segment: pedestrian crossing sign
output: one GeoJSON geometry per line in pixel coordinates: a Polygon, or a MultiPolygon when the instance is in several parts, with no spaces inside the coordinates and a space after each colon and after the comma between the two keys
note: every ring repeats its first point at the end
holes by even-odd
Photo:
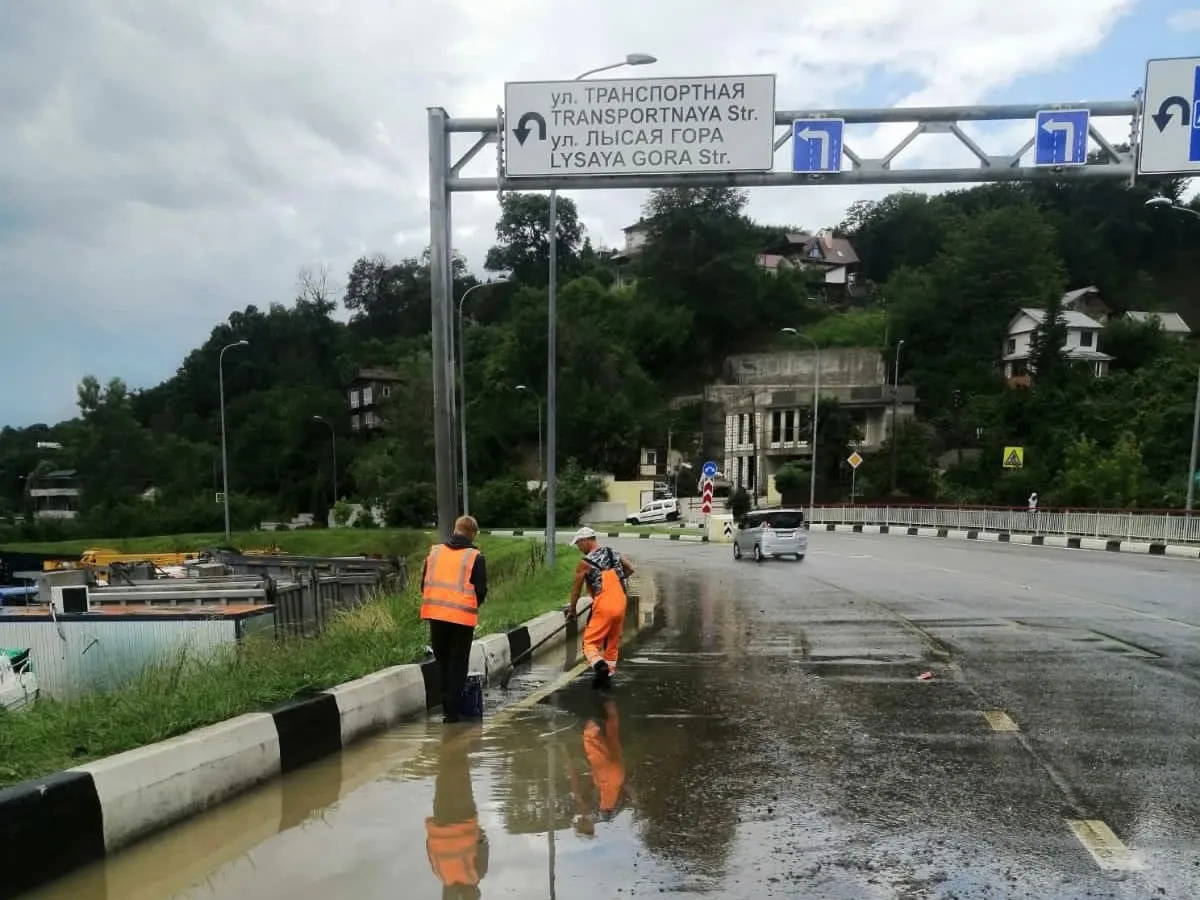
{"type": "Polygon", "coordinates": [[[1009,469],[1018,469],[1023,467],[1024,449],[1022,446],[1010,446],[1004,448],[1003,467],[1009,469]]]}

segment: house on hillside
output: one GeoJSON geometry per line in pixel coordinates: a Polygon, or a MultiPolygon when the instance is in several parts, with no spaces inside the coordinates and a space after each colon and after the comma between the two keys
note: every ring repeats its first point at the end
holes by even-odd
{"type": "Polygon", "coordinates": [[[1102,298],[1097,288],[1093,285],[1067,292],[1062,295],[1062,308],[1066,311],[1081,313],[1102,324],[1106,323],[1112,311],[1102,298]]]}
{"type": "Polygon", "coordinates": [[[77,471],[72,469],[50,471],[31,476],[27,479],[27,491],[35,519],[76,519],[80,510],[81,490],[77,471]]]}
{"type": "Polygon", "coordinates": [[[393,388],[402,379],[394,372],[381,368],[362,368],[346,387],[351,429],[355,431],[371,431],[381,428],[383,424],[381,409],[382,403],[391,393],[393,388]]]}
{"type": "MultiPolygon", "coordinates": [[[[1010,387],[1028,386],[1033,373],[1031,362],[1033,336],[1045,320],[1045,309],[1023,308],[1009,322],[1002,358],[1005,376],[1010,387]]],[[[1063,317],[1067,332],[1067,337],[1062,349],[1066,358],[1072,362],[1090,366],[1095,377],[1105,377],[1113,357],[1100,351],[1098,345],[1103,325],[1084,313],[1073,310],[1064,310],[1063,317]]]]}
{"type": "Polygon", "coordinates": [[[611,259],[614,264],[618,286],[629,283],[632,279],[631,269],[642,249],[649,235],[653,219],[642,218],[637,222],[623,229],[624,237],[624,246],[612,255],[611,259]]]}
{"type": "Polygon", "coordinates": [[[860,261],[852,244],[847,238],[835,236],[830,230],[824,229],[813,234],[805,232],[787,232],[771,243],[759,258],[759,265],[770,271],[777,271],[782,267],[814,270],[821,273],[828,301],[843,302],[860,295],[857,272],[860,261]]]}
{"type": "Polygon", "coordinates": [[[1178,313],[1168,312],[1131,311],[1124,314],[1123,320],[1130,321],[1140,324],[1147,324],[1151,322],[1156,322],[1165,334],[1179,340],[1183,340],[1189,337],[1192,331],[1186,322],[1178,313]]]}

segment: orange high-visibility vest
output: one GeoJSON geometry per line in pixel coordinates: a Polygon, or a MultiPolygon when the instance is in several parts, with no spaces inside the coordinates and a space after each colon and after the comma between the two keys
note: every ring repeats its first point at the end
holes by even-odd
{"type": "Polygon", "coordinates": [[[604,569],[599,574],[599,590],[595,591],[593,583],[589,578],[588,588],[593,598],[593,603],[596,609],[603,609],[624,608],[627,598],[624,587],[615,569],[604,569]]]}
{"type": "Polygon", "coordinates": [[[434,874],[446,885],[477,885],[480,881],[477,865],[478,848],[480,841],[480,830],[476,818],[446,826],[437,825],[432,818],[426,820],[427,842],[427,854],[434,874]]]}
{"type": "Polygon", "coordinates": [[[474,548],[454,549],[441,543],[432,547],[426,561],[420,614],[421,620],[432,619],[473,627],[478,624],[478,604],[474,587],[470,580],[479,551],[474,548]]]}

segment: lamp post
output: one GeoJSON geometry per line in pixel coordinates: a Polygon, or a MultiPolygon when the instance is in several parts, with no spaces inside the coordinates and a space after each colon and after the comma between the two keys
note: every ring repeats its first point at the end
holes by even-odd
{"type": "MultiPolygon", "coordinates": [[[[1200,449],[1200,372],[1198,378],[1194,407],[1192,437],[1189,462],[1188,480],[1185,507],[1185,511],[1190,515],[1194,505],[1198,456],[1200,449]]],[[[1156,196],[1146,201],[1145,205],[1151,208],[1168,209],[1200,219],[1200,212],[1163,196],[1156,196]]]]}
{"type": "MultiPolygon", "coordinates": [[[[546,482],[546,529],[547,565],[552,568],[555,564],[555,546],[557,418],[557,388],[556,379],[557,357],[557,320],[556,309],[557,269],[557,190],[551,190],[549,195],[548,268],[548,338],[547,361],[546,482]]],[[[578,81],[596,73],[626,66],[636,66],[653,64],[658,61],[652,54],[628,54],[624,60],[588,70],[577,76],[574,80],[578,81]]]]}
{"type": "Polygon", "coordinates": [[[248,341],[243,339],[223,346],[219,353],[219,408],[221,439],[223,487],[224,529],[226,543],[230,543],[231,537],[229,479],[225,414],[225,407],[223,373],[223,361],[225,353],[230,349],[249,345],[248,341]]]}
{"type": "Polygon", "coordinates": [[[532,395],[535,399],[537,406],[538,442],[538,471],[539,485],[544,484],[545,482],[543,459],[542,428],[542,401],[540,396],[531,388],[523,384],[515,386],[515,390],[532,395]]]}
{"type": "Polygon", "coordinates": [[[320,415],[313,415],[313,420],[324,423],[329,428],[331,440],[333,501],[335,505],[339,498],[338,487],[336,431],[331,421],[320,415]]]}
{"type": "Polygon", "coordinates": [[[460,397],[458,412],[460,431],[460,462],[462,485],[462,515],[469,515],[469,496],[467,466],[467,437],[465,412],[466,408],[466,390],[464,365],[465,347],[463,340],[463,306],[467,297],[477,289],[501,282],[495,281],[476,284],[466,290],[459,299],[457,314],[457,329],[459,397],[460,397]]]}
{"type": "Polygon", "coordinates": [[[1200,218],[1200,213],[1190,207],[1184,206],[1164,196],[1155,196],[1146,201],[1144,205],[1150,208],[1168,209],[1191,216],[1196,218],[1200,218]]]}
{"type": "Polygon", "coordinates": [[[813,346],[815,355],[815,370],[812,407],[810,462],[810,476],[809,521],[811,522],[815,514],[815,491],[817,464],[817,441],[820,377],[820,350],[814,339],[795,328],[785,327],[780,331],[807,340],[813,346]]]}
{"type": "Polygon", "coordinates": [[[905,343],[902,338],[896,345],[893,381],[893,392],[891,431],[891,474],[891,491],[895,493],[897,486],[897,430],[899,365],[901,350],[905,343]]]}

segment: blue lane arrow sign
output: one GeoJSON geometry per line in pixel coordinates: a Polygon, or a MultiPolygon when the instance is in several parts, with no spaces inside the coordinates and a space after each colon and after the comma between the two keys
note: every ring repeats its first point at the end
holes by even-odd
{"type": "Polygon", "coordinates": [[[793,173],[818,173],[839,172],[841,167],[844,119],[799,119],[793,121],[792,131],[793,143],[793,173]]]}
{"type": "Polygon", "coordinates": [[[702,468],[702,473],[705,478],[712,478],[717,474],[718,468],[716,463],[712,461],[707,461],[702,468]]]}
{"type": "Polygon", "coordinates": [[[1035,166],[1066,166],[1085,165],[1087,161],[1087,150],[1090,115],[1087,109],[1039,111],[1036,116],[1035,166]]]}
{"type": "Polygon", "coordinates": [[[1197,108],[1200,104],[1200,66],[1194,67],[1193,81],[1191,126],[1189,148],[1189,162],[1195,163],[1200,161],[1200,112],[1197,112],[1197,108]]]}

